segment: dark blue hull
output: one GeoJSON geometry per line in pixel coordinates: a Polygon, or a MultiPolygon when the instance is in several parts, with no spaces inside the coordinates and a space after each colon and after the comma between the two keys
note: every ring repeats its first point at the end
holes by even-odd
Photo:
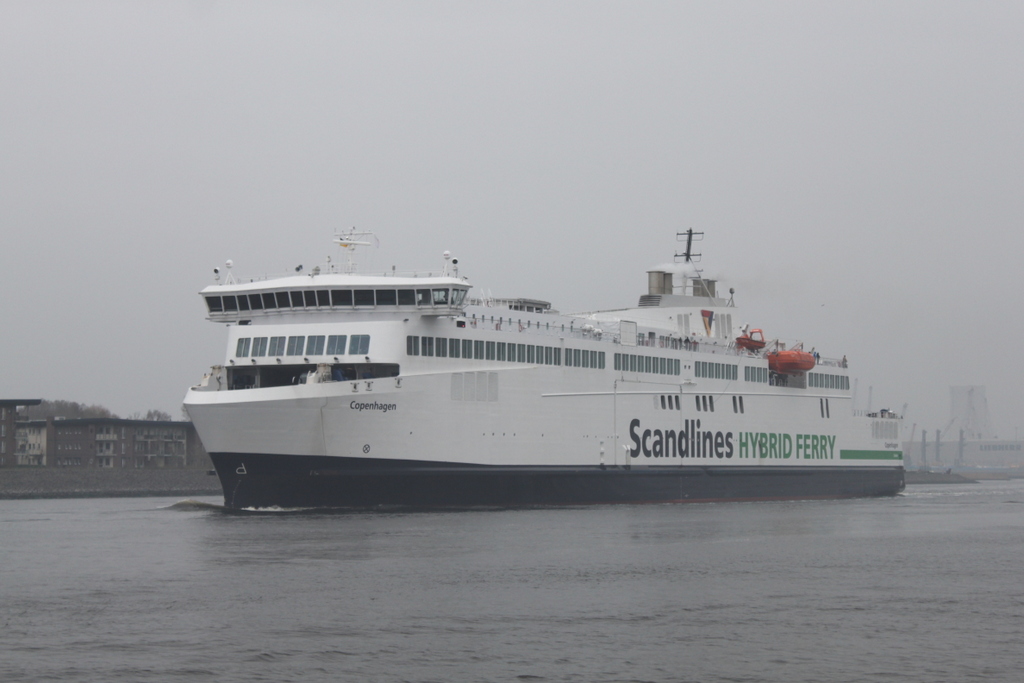
{"type": "Polygon", "coordinates": [[[731,467],[695,466],[644,468],[470,466],[412,461],[389,462],[369,459],[213,453],[212,458],[224,489],[225,505],[231,508],[363,508],[390,507],[429,508],[504,507],[644,503],[817,499],[893,496],[905,488],[903,467],[731,467]]]}

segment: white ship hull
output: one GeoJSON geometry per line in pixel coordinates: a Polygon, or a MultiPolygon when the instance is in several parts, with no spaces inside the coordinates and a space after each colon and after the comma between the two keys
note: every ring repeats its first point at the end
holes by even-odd
{"type": "MultiPolygon", "coordinates": [[[[499,305],[462,307],[447,315],[385,309],[343,311],[320,305],[290,316],[237,312],[240,324],[230,327],[228,360],[188,393],[184,404],[222,480],[227,505],[234,507],[523,505],[892,495],[903,488],[902,454],[892,416],[854,416],[846,371],[838,362],[825,362],[816,376],[770,377],[765,358],[729,344],[730,318],[682,340],[685,308],[619,311],[586,317],[510,309],[499,305]],[[368,345],[354,354],[356,335],[365,335],[368,345]],[[644,318],[673,321],[660,328],[644,318]]],[[[328,287],[311,277],[311,287],[328,287]]]]}

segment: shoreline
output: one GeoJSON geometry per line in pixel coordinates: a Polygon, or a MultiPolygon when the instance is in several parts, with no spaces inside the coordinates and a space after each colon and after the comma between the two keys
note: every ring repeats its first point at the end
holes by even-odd
{"type": "Polygon", "coordinates": [[[208,474],[206,470],[147,470],[123,469],[113,470],[70,468],[35,468],[31,469],[0,469],[0,500],[65,498],[196,496],[222,495],[219,478],[208,474]]]}

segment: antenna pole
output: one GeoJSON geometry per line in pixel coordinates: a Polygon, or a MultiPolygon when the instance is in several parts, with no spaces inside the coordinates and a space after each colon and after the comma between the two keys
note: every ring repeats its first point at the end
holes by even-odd
{"type": "Polygon", "coordinates": [[[699,261],[702,255],[698,253],[693,253],[693,242],[703,240],[704,232],[696,232],[691,228],[681,233],[677,231],[677,241],[682,241],[685,235],[686,248],[682,254],[677,253],[673,255],[676,259],[683,258],[685,263],[694,263],[699,261]]]}

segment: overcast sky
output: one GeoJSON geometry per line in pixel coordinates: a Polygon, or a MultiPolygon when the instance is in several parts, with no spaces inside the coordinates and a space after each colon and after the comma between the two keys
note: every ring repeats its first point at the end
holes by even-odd
{"type": "Polygon", "coordinates": [[[178,417],[184,390],[224,357],[225,329],[206,321],[198,290],[212,282],[212,268],[231,258],[238,276],[274,273],[324,260],[334,230],[354,225],[376,231],[382,244],[372,257],[380,269],[436,267],[445,248],[460,258],[464,275],[496,296],[541,297],[566,312],[633,305],[646,288],[646,269],[671,259],[678,230],[701,229],[704,272],[735,288],[740,320],[833,356],[848,355],[862,409],[873,386],[873,407],[908,408],[908,422],[934,431],[948,421],[950,385],[984,384],[999,435],[1011,438],[1024,423],[1022,248],[1024,241],[1024,2],[403,2],[0,2],[0,353],[0,397],[62,399],[104,404],[122,416],[156,407],[178,417]]]}

